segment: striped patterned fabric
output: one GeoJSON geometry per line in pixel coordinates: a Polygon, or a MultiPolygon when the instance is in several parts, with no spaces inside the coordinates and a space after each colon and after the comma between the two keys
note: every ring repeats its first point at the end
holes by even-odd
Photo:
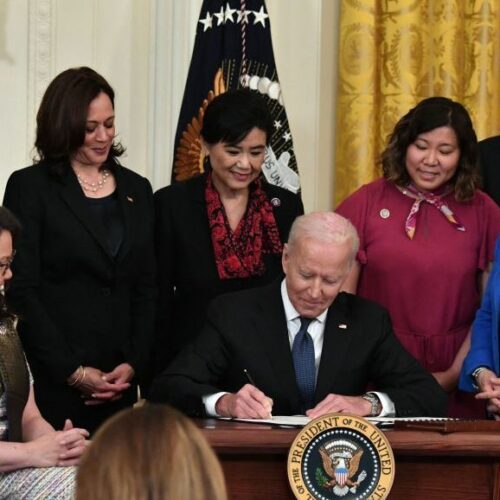
{"type": "Polygon", "coordinates": [[[76,467],[52,467],[48,468],[28,468],[6,473],[0,473],[0,498],[8,500],[68,500],[73,499],[76,471],[76,467]]]}
{"type": "MultiPolygon", "coordinates": [[[[0,500],[71,500],[74,496],[74,491],[76,471],[76,467],[51,467],[47,468],[27,468],[5,473],[0,473],[0,500]]],[[[0,398],[0,441],[5,440],[7,435],[8,427],[6,401],[6,394],[4,393],[0,398]]],[[[30,371],[30,382],[32,385],[33,381],[30,371]]]]}

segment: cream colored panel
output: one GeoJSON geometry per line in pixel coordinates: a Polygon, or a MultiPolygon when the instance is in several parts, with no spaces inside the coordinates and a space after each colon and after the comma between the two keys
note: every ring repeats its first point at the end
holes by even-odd
{"type": "Polygon", "coordinates": [[[33,145],[35,137],[35,123],[38,106],[45,90],[52,77],[54,69],[54,52],[55,48],[54,29],[54,0],[29,0],[29,12],[27,20],[29,47],[27,54],[28,70],[26,90],[27,108],[27,143],[32,154],[28,163],[32,163],[35,152],[33,145]]]}
{"type": "Polygon", "coordinates": [[[0,143],[0,201],[3,197],[4,187],[10,172],[28,164],[30,157],[29,153],[31,137],[27,135],[27,96],[28,62],[26,57],[29,39],[28,34],[28,2],[20,0],[0,0],[0,143]]]}
{"type": "Polygon", "coordinates": [[[329,0],[287,0],[285,9],[283,0],[267,0],[266,4],[270,15],[273,44],[277,67],[292,132],[301,180],[303,199],[306,211],[321,209],[332,209],[332,169],[330,149],[334,143],[326,145],[324,140],[331,142],[333,133],[332,126],[332,111],[334,52],[332,33],[334,29],[337,10],[336,2],[329,0]],[[321,47],[323,40],[328,46],[321,47]]]}
{"type": "Polygon", "coordinates": [[[151,2],[147,0],[58,0],[57,5],[55,28],[56,48],[56,73],[69,67],[88,65],[100,72],[109,82],[115,90],[115,105],[118,138],[128,150],[121,159],[123,164],[143,175],[147,174],[148,159],[147,155],[149,71],[149,54],[151,2]]]}
{"type": "Polygon", "coordinates": [[[143,175],[147,175],[148,165],[147,147],[148,139],[148,114],[150,61],[148,57],[150,34],[150,2],[146,0],[110,1],[100,2],[96,17],[96,41],[96,67],[105,69],[116,92],[115,103],[119,136],[127,148],[126,156],[122,160],[123,164],[143,175]],[[108,29],[105,19],[113,19],[113,30],[108,29]]]}
{"type": "Polygon", "coordinates": [[[149,149],[150,159],[150,179],[155,190],[170,184],[176,127],[193,49],[196,27],[202,2],[198,0],[157,0],[155,13],[152,20],[153,24],[151,42],[151,52],[153,60],[151,67],[150,80],[149,149]]]}
{"type": "Polygon", "coordinates": [[[321,60],[319,76],[320,83],[319,90],[320,105],[317,111],[318,135],[317,143],[318,151],[318,174],[319,182],[317,186],[317,201],[315,208],[323,210],[332,210],[334,206],[334,197],[335,167],[334,163],[335,153],[335,122],[337,69],[338,51],[338,28],[340,9],[340,1],[323,0],[322,5],[321,36],[321,60]]]}
{"type": "MultiPolygon", "coordinates": [[[[95,0],[55,0],[52,19],[53,27],[55,52],[54,57],[54,75],[67,68],[85,65],[91,65],[95,63],[96,28],[95,23],[95,0]]],[[[112,23],[108,23],[111,30],[112,23]]]]}

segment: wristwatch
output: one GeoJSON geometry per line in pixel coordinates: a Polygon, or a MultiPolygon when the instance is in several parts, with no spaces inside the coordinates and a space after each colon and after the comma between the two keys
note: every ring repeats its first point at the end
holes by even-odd
{"type": "Polygon", "coordinates": [[[481,390],[478,384],[478,377],[480,373],[486,370],[488,370],[490,369],[485,366],[480,366],[474,370],[472,374],[473,384],[473,388],[477,391],[481,390]]]}
{"type": "Polygon", "coordinates": [[[381,413],[382,409],[382,405],[377,395],[373,393],[367,393],[361,396],[361,397],[366,400],[370,402],[371,406],[371,411],[369,415],[368,416],[372,417],[377,416],[381,413]]]}

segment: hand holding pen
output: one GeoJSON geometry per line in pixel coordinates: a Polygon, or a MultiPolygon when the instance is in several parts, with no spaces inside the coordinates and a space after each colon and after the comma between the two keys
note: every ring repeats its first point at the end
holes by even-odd
{"type": "Polygon", "coordinates": [[[264,418],[272,418],[272,416],[271,411],[272,413],[273,400],[265,395],[264,393],[257,388],[257,386],[249,372],[245,367],[243,371],[247,379],[252,386],[257,389],[260,394],[264,395],[267,400],[269,409],[269,416],[264,418]]]}
{"type": "Polygon", "coordinates": [[[252,378],[246,369],[244,369],[245,376],[250,383],[244,385],[236,394],[225,394],[216,402],[216,410],[219,415],[236,418],[268,419],[272,417],[272,409],[273,401],[255,386],[252,378]]]}

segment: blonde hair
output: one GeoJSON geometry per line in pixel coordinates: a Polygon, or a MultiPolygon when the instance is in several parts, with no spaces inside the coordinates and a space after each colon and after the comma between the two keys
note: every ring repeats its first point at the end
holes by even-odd
{"type": "Polygon", "coordinates": [[[226,500],[227,496],[224,478],[221,467],[215,454],[198,428],[186,417],[172,408],[165,405],[146,404],[140,408],[124,410],[111,418],[97,431],[92,443],[83,457],[77,473],[76,500],[215,500],[226,500]]]}

